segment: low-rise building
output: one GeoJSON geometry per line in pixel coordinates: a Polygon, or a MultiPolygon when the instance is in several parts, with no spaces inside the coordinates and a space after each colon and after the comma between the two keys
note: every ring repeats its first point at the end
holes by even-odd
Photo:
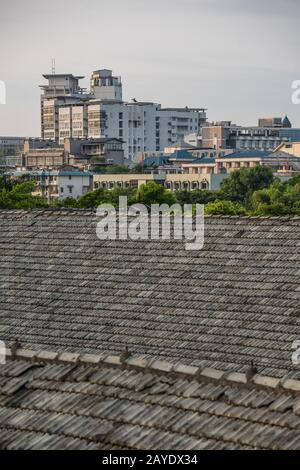
{"type": "Polygon", "coordinates": [[[300,157],[300,141],[295,141],[297,142],[284,142],[279,145],[276,149],[276,151],[280,152],[284,152],[297,157],[300,157]]]}
{"type": "Polygon", "coordinates": [[[29,169],[58,168],[62,166],[67,163],[67,156],[63,148],[56,147],[58,148],[48,148],[32,149],[28,151],[25,155],[25,166],[29,169]]]}
{"type": "Polygon", "coordinates": [[[5,168],[11,168],[22,165],[22,159],[23,147],[25,138],[23,137],[0,136],[0,167],[5,168]]]}
{"type": "Polygon", "coordinates": [[[292,155],[282,152],[243,151],[241,152],[235,152],[221,157],[196,159],[192,162],[187,162],[182,165],[183,173],[194,174],[211,174],[228,173],[241,168],[252,168],[258,165],[267,166],[271,168],[274,173],[292,171],[299,171],[300,167],[300,159],[292,155]]]}
{"type": "Polygon", "coordinates": [[[173,191],[180,190],[186,190],[188,191],[200,189],[205,190],[216,190],[220,189],[220,185],[223,179],[228,175],[225,173],[221,173],[217,174],[213,173],[184,173],[182,174],[168,174],[165,180],[165,187],[173,191]]]}
{"type": "Polygon", "coordinates": [[[63,146],[58,146],[55,142],[38,139],[34,139],[26,140],[24,146],[24,157],[26,169],[58,169],[62,166],[68,164],[84,169],[90,169],[91,167],[104,166],[116,164],[124,164],[124,153],[122,145],[123,141],[119,139],[110,138],[88,139],[72,139],[66,138],[63,146]]]}
{"type": "Polygon", "coordinates": [[[49,202],[64,199],[68,197],[76,198],[90,191],[93,189],[92,182],[92,173],[87,171],[82,171],[77,168],[70,166],[65,166],[58,170],[53,169],[51,170],[19,171],[15,171],[9,174],[11,177],[16,179],[21,177],[29,180],[33,180],[37,182],[37,187],[34,194],[39,195],[46,198],[49,202]]]}
{"type": "Polygon", "coordinates": [[[198,159],[222,157],[229,154],[233,153],[233,149],[225,149],[203,148],[172,148],[173,152],[169,152],[166,148],[164,152],[146,152],[143,159],[141,159],[141,163],[146,167],[152,167],[160,165],[176,164],[180,166],[188,162],[193,162],[198,159]]]}
{"type": "Polygon", "coordinates": [[[201,130],[202,142],[202,147],[212,147],[217,149],[224,148],[231,148],[237,150],[255,150],[272,151],[280,144],[285,141],[300,141],[300,129],[296,128],[291,128],[291,124],[286,116],[282,121],[281,118],[271,118],[259,119],[259,126],[241,126],[233,124],[229,121],[204,125],[201,130]]]}
{"type": "Polygon", "coordinates": [[[150,181],[155,181],[159,183],[163,184],[165,180],[165,173],[161,173],[153,174],[155,173],[143,174],[131,174],[93,174],[93,181],[94,189],[102,188],[106,189],[125,188],[137,188],[146,183],[150,181]]]}
{"type": "Polygon", "coordinates": [[[162,184],[168,189],[173,191],[187,189],[185,190],[204,189],[219,189],[222,179],[228,175],[221,173],[217,174],[211,173],[183,173],[179,171],[167,171],[163,167],[159,171],[145,174],[111,174],[93,175],[94,189],[102,188],[106,189],[125,188],[137,188],[151,181],[162,184]]]}
{"type": "Polygon", "coordinates": [[[112,138],[98,138],[94,139],[66,139],[64,145],[65,151],[69,156],[69,163],[84,168],[89,168],[93,167],[94,169],[100,166],[117,165],[122,165],[126,163],[124,156],[123,143],[122,139],[112,138]]]}

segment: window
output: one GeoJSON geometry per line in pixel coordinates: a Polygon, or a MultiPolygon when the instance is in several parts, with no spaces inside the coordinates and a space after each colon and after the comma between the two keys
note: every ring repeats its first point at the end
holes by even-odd
{"type": "Polygon", "coordinates": [[[62,186],[60,189],[61,194],[62,193],[64,192],[64,188],[62,186]]]}
{"type": "Polygon", "coordinates": [[[69,180],[73,179],[72,178],[71,174],[70,176],[69,174],[69,180]]]}
{"type": "Polygon", "coordinates": [[[68,186],[69,191],[70,195],[73,191],[73,186],[69,185],[71,186],[68,186]]]}

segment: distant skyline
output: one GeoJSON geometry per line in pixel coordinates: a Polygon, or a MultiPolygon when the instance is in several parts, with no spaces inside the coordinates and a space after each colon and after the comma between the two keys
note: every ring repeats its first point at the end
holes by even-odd
{"type": "Polygon", "coordinates": [[[256,125],[259,117],[280,116],[287,114],[294,127],[300,127],[300,105],[293,105],[291,101],[292,90],[291,85],[294,80],[300,80],[300,67],[298,63],[300,40],[298,29],[300,17],[300,2],[296,0],[199,0],[106,0],[69,0],[59,1],[29,0],[22,2],[15,0],[2,0],[0,15],[0,79],[6,82],[7,105],[0,105],[0,135],[40,136],[40,85],[45,82],[41,74],[51,73],[51,59],[56,58],[56,73],[72,73],[86,76],[81,85],[88,87],[91,71],[101,68],[111,68],[114,74],[122,76],[124,101],[133,98],[138,100],[159,102],[164,106],[206,107],[209,121],[227,120],[244,125],[256,125]]]}

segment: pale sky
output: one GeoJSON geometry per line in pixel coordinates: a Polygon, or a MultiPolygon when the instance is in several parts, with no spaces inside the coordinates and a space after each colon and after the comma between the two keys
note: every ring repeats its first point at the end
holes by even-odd
{"type": "Polygon", "coordinates": [[[300,18],[300,0],[58,0],[0,0],[0,80],[5,81],[7,90],[6,105],[0,105],[0,135],[40,136],[40,90],[38,86],[44,82],[42,74],[51,72],[51,57],[56,58],[56,72],[86,75],[82,85],[87,86],[91,71],[101,68],[111,68],[116,75],[121,75],[123,84],[123,98],[158,102],[165,106],[175,106],[207,107],[208,120],[230,120],[239,124],[256,125],[258,117],[279,116],[288,115],[294,126],[300,127],[300,105],[293,105],[291,101],[291,82],[300,78],[299,52],[300,48],[299,22],[300,18]]]}

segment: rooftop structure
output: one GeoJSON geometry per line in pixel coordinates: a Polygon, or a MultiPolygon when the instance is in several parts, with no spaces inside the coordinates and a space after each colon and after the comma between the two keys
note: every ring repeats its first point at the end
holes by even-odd
{"type": "Polygon", "coordinates": [[[39,87],[43,90],[44,96],[50,97],[67,96],[82,94],[85,90],[79,86],[79,81],[85,77],[83,76],[75,76],[72,74],[43,74],[43,77],[48,81],[48,85],[42,85],[39,87]]]}
{"type": "Polygon", "coordinates": [[[292,126],[287,116],[286,115],[283,119],[280,117],[260,118],[258,121],[258,126],[260,127],[264,127],[271,128],[269,127],[280,128],[291,128],[292,126]]]}
{"type": "Polygon", "coordinates": [[[93,72],[90,81],[90,91],[93,98],[104,100],[111,100],[122,101],[122,88],[121,77],[116,77],[112,75],[112,71],[107,69],[102,69],[93,72]]]}

